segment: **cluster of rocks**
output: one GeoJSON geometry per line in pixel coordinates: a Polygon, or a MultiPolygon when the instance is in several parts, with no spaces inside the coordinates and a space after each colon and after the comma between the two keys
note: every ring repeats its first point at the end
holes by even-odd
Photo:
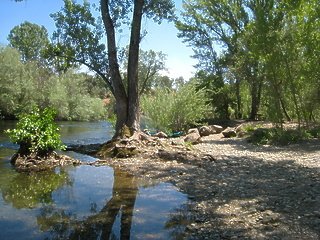
{"type": "MultiPolygon", "coordinates": [[[[222,126],[218,125],[211,125],[207,126],[203,126],[196,128],[192,128],[188,130],[187,134],[183,138],[184,142],[187,142],[193,144],[197,144],[202,142],[202,137],[208,136],[214,134],[218,134],[222,133],[224,137],[228,138],[232,137],[236,137],[237,133],[237,129],[235,128],[228,127],[224,129],[222,126]]],[[[168,138],[168,135],[163,132],[159,132],[154,135],[154,137],[163,138],[168,138]]],[[[173,145],[179,145],[176,143],[180,141],[172,141],[173,145]]]]}

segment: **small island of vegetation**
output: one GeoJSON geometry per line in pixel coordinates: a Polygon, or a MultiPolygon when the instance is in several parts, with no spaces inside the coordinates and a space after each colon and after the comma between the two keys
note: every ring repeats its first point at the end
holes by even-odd
{"type": "Polygon", "coordinates": [[[54,119],[55,111],[46,109],[42,113],[36,106],[31,113],[20,116],[19,122],[17,124],[16,129],[8,130],[5,132],[9,133],[11,141],[19,145],[18,152],[13,155],[10,162],[15,166],[18,171],[40,171],[55,168],[53,167],[71,164],[78,164],[81,162],[66,156],[60,155],[55,152],[56,149],[62,150],[66,148],[61,143],[60,136],[58,133],[59,127],[55,124],[54,119]]]}

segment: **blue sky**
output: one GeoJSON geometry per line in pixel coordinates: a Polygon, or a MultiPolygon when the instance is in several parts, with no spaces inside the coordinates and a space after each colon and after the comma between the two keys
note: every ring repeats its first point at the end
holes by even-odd
{"type": "MultiPolygon", "coordinates": [[[[175,78],[182,76],[187,80],[192,76],[195,70],[192,66],[196,64],[196,61],[190,57],[193,53],[192,49],[184,44],[177,36],[178,31],[175,29],[173,22],[169,23],[165,21],[160,25],[154,23],[150,21],[145,21],[141,24],[145,30],[147,30],[148,34],[143,40],[140,47],[144,50],[151,49],[155,51],[161,51],[167,55],[166,65],[169,70],[168,76],[175,78]]],[[[20,24],[25,21],[45,26],[51,35],[55,28],[54,23],[49,14],[59,11],[63,5],[63,0],[27,0],[23,2],[17,3],[12,0],[0,0],[0,43],[8,44],[7,37],[11,29],[15,26],[20,24]]],[[[182,0],[176,0],[176,8],[180,10],[182,0]]],[[[98,0],[87,0],[91,3],[98,3],[98,0]]],[[[125,35],[120,37],[122,41],[129,36],[125,35]]],[[[82,3],[82,0],[78,0],[77,2],[82,3]]]]}

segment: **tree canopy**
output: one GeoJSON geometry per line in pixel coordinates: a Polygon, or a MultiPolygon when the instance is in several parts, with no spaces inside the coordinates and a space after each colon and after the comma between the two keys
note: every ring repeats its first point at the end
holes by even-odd
{"type": "Polygon", "coordinates": [[[246,0],[237,1],[231,0],[205,1],[193,0],[185,1],[182,17],[176,24],[179,31],[179,37],[194,48],[194,57],[199,60],[197,68],[203,72],[199,81],[205,81],[209,75],[213,81],[223,80],[223,85],[219,89],[228,87],[228,96],[234,95],[234,100],[228,102],[229,108],[232,108],[232,101],[236,102],[235,116],[256,119],[262,112],[265,117],[276,122],[295,119],[299,121],[319,119],[319,86],[318,82],[319,76],[319,21],[319,7],[315,0],[309,1],[294,1],[276,0],[268,1],[246,0]]]}
{"type": "Polygon", "coordinates": [[[14,48],[19,50],[22,56],[22,61],[39,61],[42,53],[46,48],[49,42],[47,29],[43,26],[40,26],[36,24],[33,24],[27,21],[13,28],[10,32],[8,36],[8,41],[10,42],[10,46],[14,48]]]}

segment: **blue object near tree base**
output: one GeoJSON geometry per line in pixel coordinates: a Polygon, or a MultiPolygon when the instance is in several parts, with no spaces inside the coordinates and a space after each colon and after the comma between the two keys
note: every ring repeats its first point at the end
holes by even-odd
{"type": "Polygon", "coordinates": [[[178,133],[174,133],[170,136],[173,137],[178,137],[183,133],[181,132],[176,132],[178,133]]]}

